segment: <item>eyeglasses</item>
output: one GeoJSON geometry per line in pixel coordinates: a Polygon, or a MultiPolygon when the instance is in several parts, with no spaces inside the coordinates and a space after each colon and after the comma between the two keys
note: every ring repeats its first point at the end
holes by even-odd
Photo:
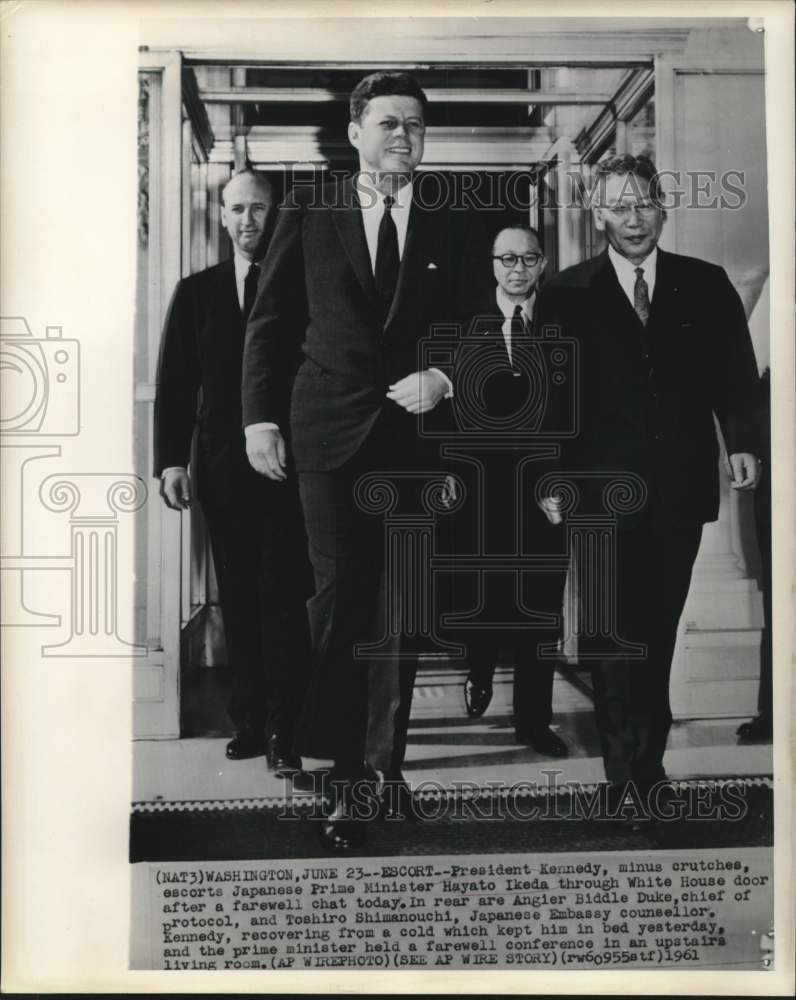
{"type": "Polygon", "coordinates": [[[513,253],[506,253],[502,255],[493,255],[493,260],[500,260],[504,267],[508,269],[515,267],[520,259],[526,268],[531,268],[537,265],[544,255],[540,253],[527,253],[520,255],[513,253]]]}
{"type": "Polygon", "coordinates": [[[613,215],[620,219],[627,219],[632,211],[636,211],[639,215],[648,215],[654,213],[658,208],[657,204],[650,201],[645,201],[626,204],[616,204],[602,206],[613,215]]]}

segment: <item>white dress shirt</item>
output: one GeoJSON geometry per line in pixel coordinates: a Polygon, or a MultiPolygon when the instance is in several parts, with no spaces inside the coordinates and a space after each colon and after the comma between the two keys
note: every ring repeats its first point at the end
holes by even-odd
{"type": "MultiPolygon", "coordinates": [[[[378,233],[384,210],[384,195],[373,186],[372,178],[366,173],[359,173],[355,181],[359,200],[365,235],[373,272],[375,273],[378,242],[378,233]]],[[[397,230],[399,259],[402,259],[407,235],[409,216],[412,200],[413,182],[409,181],[393,194],[394,202],[390,211],[397,230]]]]}
{"type": "MultiPolygon", "coordinates": [[[[502,332],[510,362],[513,363],[512,354],[512,321],[517,303],[511,301],[500,287],[496,287],[496,298],[497,304],[505,318],[502,327],[502,332]]],[[[530,329],[533,329],[533,313],[536,295],[535,290],[529,298],[520,303],[524,317],[530,329]]]]}
{"type": "MultiPolygon", "coordinates": [[[[234,266],[236,286],[239,306],[242,312],[244,304],[244,292],[245,280],[252,263],[237,252],[234,255],[234,266]]],[[[260,267],[260,262],[253,262],[258,264],[260,267]]]]}
{"type": "Polygon", "coordinates": [[[643,262],[639,265],[634,264],[616,251],[609,244],[608,255],[613,266],[618,280],[631,305],[635,308],[635,286],[637,278],[636,267],[641,267],[644,279],[647,284],[650,304],[652,303],[656,277],[658,251],[656,246],[643,262]]]}

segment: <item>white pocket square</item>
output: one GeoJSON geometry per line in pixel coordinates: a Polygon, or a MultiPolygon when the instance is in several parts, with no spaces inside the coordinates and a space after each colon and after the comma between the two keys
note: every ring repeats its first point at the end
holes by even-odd
{"type": "Polygon", "coordinates": [[[427,266],[428,271],[429,270],[435,270],[437,269],[437,265],[433,262],[429,262],[427,266]]]}

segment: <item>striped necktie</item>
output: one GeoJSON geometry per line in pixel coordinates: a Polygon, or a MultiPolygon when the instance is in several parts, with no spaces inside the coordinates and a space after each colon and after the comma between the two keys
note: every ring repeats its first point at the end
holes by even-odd
{"type": "Polygon", "coordinates": [[[642,325],[646,326],[649,318],[650,308],[650,303],[648,286],[644,278],[644,272],[642,267],[635,268],[636,278],[634,289],[634,309],[640,320],[642,325]]]}

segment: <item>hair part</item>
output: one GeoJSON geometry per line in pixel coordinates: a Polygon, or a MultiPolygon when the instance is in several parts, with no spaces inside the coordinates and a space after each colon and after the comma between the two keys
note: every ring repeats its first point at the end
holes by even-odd
{"type": "Polygon", "coordinates": [[[425,117],[428,105],[428,99],[417,81],[412,75],[402,72],[389,72],[379,71],[364,78],[358,83],[350,95],[349,106],[351,120],[360,124],[369,102],[376,97],[396,95],[415,98],[420,104],[425,117]]]}

